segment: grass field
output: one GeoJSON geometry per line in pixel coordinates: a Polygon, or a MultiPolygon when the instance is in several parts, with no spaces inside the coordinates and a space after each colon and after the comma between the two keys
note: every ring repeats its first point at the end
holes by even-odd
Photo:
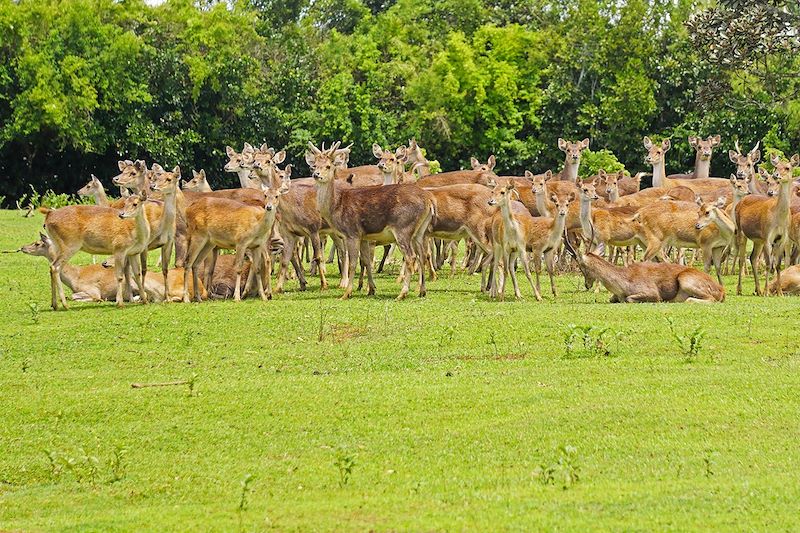
{"type": "MultiPolygon", "coordinates": [[[[479,295],[477,278],[461,275],[430,282],[428,298],[396,302],[393,275],[379,278],[379,296],[339,302],[340,290],[296,292],[296,284],[270,302],[255,301],[115,307],[111,304],[73,304],[70,312],[50,312],[48,268],[45,259],[4,253],[0,263],[0,531],[267,530],[291,531],[396,530],[798,530],[800,489],[800,339],[796,298],[735,297],[733,277],[726,280],[727,302],[712,306],[676,304],[611,305],[606,294],[586,293],[578,276],[560,277],[561,298],[497,303],[479,295]],[[133,382],[163,382],[188,379],[192,385],[132,389],[133,382]],[[692,333],[705,334],[695,352],[687,348],[692,333]]],[[[0,212],[0,250],[14,249],[35,239],[43,217],[24,219],[15,210],[0,212]]]]}

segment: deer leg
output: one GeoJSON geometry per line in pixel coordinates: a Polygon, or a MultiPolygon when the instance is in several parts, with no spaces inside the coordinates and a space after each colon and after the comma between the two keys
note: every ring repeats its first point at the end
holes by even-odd
{"type": "MultiPolygon", "coordinates": [[[[238,302],[241,301],[241,276],[243,268],[244,259],[246,250],[243,246],[239,246],[236,248],[235,269],[236,278],[234,292],[234,300],[238,302]]],[[[258,267],[261,260],[262,259],[254,254],[251,264],[251,271],[258,271],[258,267]]],[[[254,275],[259,276],[258,272],[254,275]]]]}
{"type": "Polygon", "coordinates": [[[284,289],[284,285],[288,274],[288,266],[292,258],[297,240],[296,236],[286,230],[284,237],[284,247],[281,253],[280,267],[275,289],[275,293],[282,293],[284,289]]]}
{"type": "Polygon", "coordinates": [[[117,290],[116,299],[115,299],[117,307],[124,307],[123,296],[123,283],[125,280],[125,270],[127,262],[125,256],[121,254],[114,254],[114,260],[115,276],[117,283],[117,290]]]}
{"type": "MultiPolygon", "coordinates": [[[[758,276],[758,264],[761,253],[764,247],[764,243],[755,243],[754,241],[753,249],[750,256],[750,262],[754,279],[755,287],[755,295],[762,295],[760,288],[758,276]]],[[[769,262],[766,267],[768,271],[770,267],[769,262]]]]}
{"type": "Polygon", "coordinates": [[[629,295],[624,299],[628,303],[657,302],[661,301],[660,295],[659,295],[657,290],[651,290],[643,292],[629,295]]]}
{"type": "Polygon", "coordinates": [[[325,243],[321,242],[320,235],[317,231],[311,233],[310,239],[313,255],[313,262],[317,267],[320,279],[320,290],[324,290],[328,288],[326,277],[325,266],[322,260],[322,256],[325,243]]]}
{"type": "Polygon", "coordinates": [[[554,278],[555,263],[554,250],[549,250],[551,251],[546,252],[544,256],[545,264],[549,277],[552,292],[555,300],[557,297],[557,290],[554,278]]]}
{"type": "MultiPolygon", "coordinates": [[[[404,269],[402,279],[402,286],[399,295],[397,296],[397,300],[401,300],[405,298],[409,291],[411,278],[417,258],[414,249],[414,245],[402,238],[397,240],[398,246],[401,250],[404,256],[404,269]]],[[[421,276],[424,276],[424,267],[420,269],[421,273],[421,276]]]]}
{"type": "Polygon", "coordinates": [[[391,246],[383,246],[383,252],[384,252],[379,264],[377,271],[378,273],[382,273],[386,262],[391,252],[393,252],[393,245],[391,246]]]}
{"type": "Polygon", "coordinates": [[[345,291],[341,298],[343,300],[349,299],[352,294],[355,275],[355,271],[358,260],[359,244],[359,240],[360,239],[348,236],[345,240],[346,251],[345,256],[346,272],[343,276],[343,282],[345,286],[345,291]]]}
{"type": "MultiPolygon", "coordinates": [[[[141,255],[133,255],[128,257],[128,261],[130,264],[133,271],[133,275],[140,295],[140,302],[147,305],[148,302],[147,294],[145,290],[144,279],[145,274],[141,265],[139,264],[141,260],[141,255]]],[[[167,284],[167,280],[165,276],[165,285],[167,284]]]]}
{"type": "MultiPolygon", "coordinates": [[[[537,301],[541,301],[541,294],[539,288],[539,280],[537,275],[536,285],[532,278],[530,268],[530,259],[527,254],[527,253],[524,249],[519,255],[522,266],[526,277],[534,291],[534,294],[537,299],[537,301]]],[[[541,255],[539,254],[537,259],[541,260],[541,255]]]]}
{"type": "Polygon", "coordinates": [[[175,240],[170,239],[163,245],[161,250],[162,266],[162,272],[164,279],[164,303],[170,302],[171,300],[169,296],[169,286],[168,275],[170,259],[175,240]]]}
{"type": "Polygon", "coordinates": [[[366,270],[368,286],[368,296],[374,295],[376,291],[376,286],[374,282],[372,269],[373,261],[373,253],[374,249],[368,241],[361,241],[360,246],[361,279],[359,281],[359,290],[361,289],[363,280],[364,271],[366,270]]]}
{"type": "MultiPolygon", "coordinates": [[[[189,285],[189,276],[192,275],[193,287],[199,287],[199,271],[201,267],[203,259],[212,251],[213,245],[210,243],[204,243],[196,239],[191,241],[184,270],[183,302],[190,303],[189,285]]],[[[194,289],[194,301],[201,301],[200,291],[194,289]]]]}
{"type": "Polygon", "coordinates": [[[784,296],[782,289],[781,284],[781,270],[782,262],[784,255],[784,241],[782,241],[777,244],[777,252],[775,261],[776,280],[777,288],[776,292],[777,296],[784,296]]]}
{"type": "Polygon", "coordinates": [[[206,269],[204,283],[206,287],[211,287],[217,259],[219,253],[219,249],[215,247],[211,250],[211,255],[206,269]]]}

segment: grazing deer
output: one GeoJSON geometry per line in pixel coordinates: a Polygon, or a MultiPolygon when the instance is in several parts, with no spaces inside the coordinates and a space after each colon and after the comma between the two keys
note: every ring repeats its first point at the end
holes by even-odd
{"type": "Polygon", "coordinates": [[[706,179],[710,177],[710,164],[713,153],[713,149],[720,144],[721,138],[719,135],[713,135],[705,139],[695,136],[688,136],[689,145],[696,151],[695,167],[693,173],[683,174],[674,174],[667,176],[667,179],[706,179]]]}
{"type": "Polygon", "coordinates": [[[496,164],[496,159],[494,155],[490,155],[486,163],[482,164],[474,157],[470,158],[471,170],[461,170],[445,172],[427,176],[421,178],[416,182],[418,186],[426,188],[453,185],[465,183],[488,186],[496,180],[498,176],[493,172],[496,164]]]}
{"type": "Polygon", "coordinates": [[[317,204],[323,219],[343,238],[347,252],[345,260],[346,265],[347,287],[341,299],[348,299],[352,293],[356,262],[360,249],[363,255],[361,262],[366,267],[370,294],[374,294],[375,289],[369,250],[369,240],[383,245],[396,242],[405,258],[404,281],[398,299],[402,299],[408,294],[411,275],[416,264],[419,268],[419,292],[422,297],[426,294],[424,274],[424,238],[435,212],[433,196],[415,184],[401,184],[378,187],[346,188],[337,184],[334,178],[337,143],[327,150],[321,150],[309,142],[310,150],[306,152],[306,161],[312,169],[317,185],[317,204]]]}
{"type": "Polygon", "coordinates": [[[566,238],[565,245],[568,252],[576,261],[584,277],[587,290],[597,279],[612,295],[610,303],[673,302],[688,302],[709,303],[725,301],[725,289],[707,274],[690,267],[669,263],[636,263],[623,267],[619,267],[608,262],[599,255],[590,252],[579,255],[566,238]]]}
{"type": "Polygon", "coordinates": [[[492,272],[490,276],[491,287],[490,292],[490,297],[504,300],[506,274],[511,277],[515,296],[518,300],[522,297],[516,277],[515,265],[518,258],[522,262],[523,269],[537,300],[541,300],[541,296],[531,277],[530,268],[527,252],[527,228],[533,223],[533,218],[526,209],[516,213],[512,211],[513,200],[516,195],[515,186],[513,181],[503,185],[499,184],[494,187],[487,205],[499,207],[499,212],[492,218],[492,272]]]}
{"type": "Polygon", "coordinates": [[[224,168],[224,172],[236,173],[239,178],[241,188],[245,189],[252,188],[258,189],[257,184],[253,184],[249,178],[250,171],[256,151],[249,143],[245,143],[241,153],[237,153],[232,147],[226,145],[226,153],[229,159],[224,168]]]}
{"type": "Polygon", "coordinates": [[[131,196],[125,200],[125,206],[121,211],[107,207],[76,205],[55,209],[39,208],[45,215],[44,227],[52,241],[54,250],[51,262],[51,304],[54,310],[58,308],[59,298],[63,307],[67,307],[60,275],[63,267],[75,253],[81,250],[91,254],[102,255],[113,255],[115,272],[118,285],[116,297],[117,306],[123,306],[123,277],[129,287],[127,268],[130,264],[143,303],[148,302],[144,290],[139,255],[146,249],[150,239],[150,227],[145,212],[145,195],[141,194],[131,196]]]}
{"type": "Polygon", "coordinates": [[[751,194],[766,194],[766,188],[760,186],[757,179],[758,175],[755,166],[761,159],[761,153],[759,149],[760,141],[745,155],[742,153],[737,139],[735,142],[735,150],[729,150],[728,154],[730,161],[736,165],[736,178],[740,180],[749,179],[749,186],[751,194]]]}
{"type": "MultiPolygon", "coordinates": [[[[268,188],[263,190],[264,203],[262,208],[246,205],[229,199],[205,197],[193,202],[186,210],[188,233],[190,237],[185,272],[184,283],[187,288],[190,269],[196,286],[198,286],[200,264],[213,249],[232,249],[236,251],[235,269],[237,274],[234,292],[234,301],[241,301],[241,280],[246,251],[250,251],[253,258],[253,266],[259,294],[263,301],[272,298],[269,274],[271,270],[270,257],[267,248],[269,239],[275,220],[280,196],[289,190],[286,182],[283,188],[276,190],[268,188]],[[258,272],[263,268],[266,275],[266,295],[262,278],[258,272]]],[[[204,285],[211,288],[215,268],[213,255],[204,285]]],[[[184,290],[183,302],[190,302],[189,291],[184,290]]],[[[200,295],[196,291],[194,300],[201,301],[200,295]]]]}
{"type": "Polygon", "coordinates": [[[706,192],[710,190],[716,190],[727,185],[727,180],[720,178],[692,179],[667,179],[665,168],[665,153],[671,149],[671,143],[670,139],[664,139],[660,144],[654,143],[649,137],[644,136],[643,144],[648,153],[645,161],[653,167],[652,176],[652,181],[653,187],[662,187],[669,188],[679,186],[685,186],[696,192],[706,192]]]}
{"type": "Polygon", "coordinates": [[[192,192],[213,192],[207,180],[205,171],[202,169],[198,172],[192,170],[193,178],[188,181],[182,181],[182,190],[192,192]]]}
{"type": "Polygon", "coordinates": [[[109,203],[104,187],[98,178],[93,174],[91,174],[91,179],[86,185],[77,191],[77,194],[82,197],[94,197],[95,205],[99,206],[108,207],[109,203]]]}
{"type": "Polygon", "coordinates": [[[558,138],[558,148],[565,153],[565,161],[563,170],[557,176],[557,180],[568,181],[576,184],[578,180],[578,172],[580,164],[581,152],[589,147],[590,141],[588,138],[577,142],[573,142],[558,138]]]}
{"type": "Polygon", "coordinates": [[[771,161],[776,170],[772,175],[765,171],[760,175],[768,184],[767,196],[751,195],[741,199],[736,208],[736,225],[740,235],[739,242],[739,274],[737,286],[737,294],[741,294],[742,274],[742,267],[744,263],[745,245],[744,238],[753,241],[753,249],[750,255],[750,262],[753,272],[756,294],[761,295],[757,268],[760,255],[764,250],[766,261],[766,284],[769,285],[770,273],[774,266],[776,270],[778,292],[780,296],[781,261],[788,237],[791,220],[790,211],[792,176],[793,170],[800,162],[800,155],[796,154],[788,161],[782,161],[778,156],[773,156],[771,161]]]}
{"type": "MultiPolygon", "coordinates": [[[[600,199],[596,191],[595,183],[583,183],[579,185],[580,209],[580,217],[581,229],[585,239],[589,239],[593,250],[602,244],[617,247],[626,247],[644,243],[640,237],[641,229],[639,222],[630,218],[635,212],[628,208],[605,208],[593,206],[592,203],[600,199]]],[[[623,261],[626,266],[629,261],[626,256],[623,261]]]]}

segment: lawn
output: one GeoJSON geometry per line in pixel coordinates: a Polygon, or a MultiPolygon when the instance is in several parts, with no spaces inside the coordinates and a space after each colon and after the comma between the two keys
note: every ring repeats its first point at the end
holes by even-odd
{"type": "MultiPolygon", "coordinates": [[[[394,302],[398,288],[391,274],[378,278],[378,296],[339,301],[340,290],[297,292],[295,281],[271,302],[134,305],[118,310],[111,304],[73,304],[70,311],[50,311],[48,265],[44,259],[16,253],[0,255],[0,531],[267,530],[291,531],[638,530],[795,530],[800,528],[800,417],[800,339],[796,298],[735,297],[735,278],[726,278],[727,300],[721,305],[653,304],[607,304],[608,294],[587,292],[577,276],[559,277],[560,299],[536,302],[524,285],[525,301],[492,302],[479,294],[477,277],[444,275],[429,284],[427,298],[394,302]],[[189,380],[185,385],[136,389],[130,384],[189,380]],[[702,337],[696,350],[687,349],[692,333],[702,337]]],[[[25,219],[16,211],[1,211],[0,249],[9,251],[36,238],[43,216],[25,219]]]]}

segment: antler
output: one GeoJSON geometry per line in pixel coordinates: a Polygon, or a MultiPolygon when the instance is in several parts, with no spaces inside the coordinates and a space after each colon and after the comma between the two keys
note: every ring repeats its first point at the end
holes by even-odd
{"type": "Polygon", "coordinates": [[[760,140],[759,140],[750,152],[751,153],[759,149],[760,144],[760,140]]]}
{"type": "MultiPolygon", "coordinates": [[[[308,145],[309,147],[315,155],[318,155],[322,153],[322,151],[318,148],[310,141],[308,141],[308,145]]],[[[324,144],[323,142],[323,146],[324,148],[324,144]]]]}
{"type": "Polygon", "coordinates": [[[734,144],[735,146],[735,150],[740,154],[742,153],[737,139],[734,144]]]}

